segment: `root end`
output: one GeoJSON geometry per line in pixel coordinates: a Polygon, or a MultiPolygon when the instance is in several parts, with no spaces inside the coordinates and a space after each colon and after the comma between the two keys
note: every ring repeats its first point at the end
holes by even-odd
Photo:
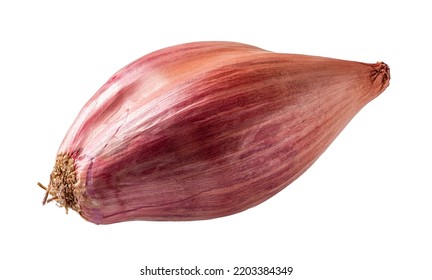
{"type": "Polygon", "coordinates": [[[47,188],[42,184],[38,182],[37,185],[46,191],[42,203],[44,205],[52,201],[56,201],[57,206],[61,207],[65,207],[67,214],[69,208],[71,208],[79,213],[80,213],[80,209],[77,198],[75,194],[77,181],[76,171],[75,167],[74,160],[70,155],[66,154],[58,154],[55,165],[53,170],[50,176],[50,182],[47,188]],[[50,194],[52,196],[49,198],[50,194]]]}

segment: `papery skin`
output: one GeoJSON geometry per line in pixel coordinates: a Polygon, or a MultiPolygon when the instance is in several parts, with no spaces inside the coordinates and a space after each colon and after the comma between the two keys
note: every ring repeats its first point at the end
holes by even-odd
{"type": "MultiPolygon", "coordinates": [[[[385,63],[370,64],[313,56],[272,53],[252,46],[229,42],[196,42],[162,49],[139,59],[117,72],[86,104],[67,133],[58,153],[67,155],[74,160],[77,182],[72,185],[75,201],[71,207],[85,219],[96,224],[106,224],[134,220],[198,220],[220,217],[236,213],[257,205],[283,189],[309,168],[361,108],[381,93],[389,85],[389,69],[385,63]]],[[[53,196],[59,193],[52,186],[49,192],[53,196]]]]}

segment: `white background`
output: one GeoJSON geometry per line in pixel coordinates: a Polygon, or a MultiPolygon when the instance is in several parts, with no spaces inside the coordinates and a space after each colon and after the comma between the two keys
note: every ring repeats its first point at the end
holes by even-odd
{"type": "Polygon", "coordinates": [[[432,258],[431,99],[431,14],[425,1],[183,1],[36,1],[0,1],[0,104],[1,142],[0,279],[176,279],[168,276],[141,277],[138,270],[146,266],[220,268],[231,269],[235,266],[294,266],[292,276],[243,277],[228,275],[221,277],[177,277],[186,279],[432,279],[432,258]],[[368,62],[384,61],[391,66],[391,85],[384,93],[361,111],[319,160],[300,178],[279,194],[257,207],[230,217],[200,222],[131,222],[98,227],[85,221],[75,213],[67,215],[53,204],[42,208],[43,191],[35,185],[37,181],[47,184],[57,150],[68,128],[83,105],[114,72],[142,55],[170,45],[201,40],[226,40],[247,43],[278,52],[311,54],[368,62]]]}

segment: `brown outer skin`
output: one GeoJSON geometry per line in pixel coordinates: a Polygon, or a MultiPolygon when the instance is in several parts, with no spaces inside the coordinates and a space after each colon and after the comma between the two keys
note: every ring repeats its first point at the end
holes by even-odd
{"type": "Polygon", "coordinates": [[[199,220],[220,217],[236,213],[257,205],[279,192],[309,168],[361,108],[381,93],[389,85],[389,69],[385,63],[369,64],[312,56],[272,53],[252,46],[227,42],[198,42],[166,48],[143,57],[122,69],[109,80],[84,107],[68,132],[59,150],[59,154],[69,154],[75,161],[78,182],[73,186],[77,203],[73,208],[85,219],[98,225],[134,220],[199,220]]]}

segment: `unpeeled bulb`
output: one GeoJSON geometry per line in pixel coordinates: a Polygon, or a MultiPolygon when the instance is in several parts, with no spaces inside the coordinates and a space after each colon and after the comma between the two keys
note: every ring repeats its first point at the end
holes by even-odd
{"type": "Polygon", "coordinates": [[[196,42],[166,48],[147,55],[131,63],[116,73],[85,105],[68,131],[60,147],[48,186],[37,183],[46,190],[43,202],[56,201],[58,206],[77,211],[85,220],[98,224],[106,224],[135,220],[197,220],[221,217],[239,212],[259,204],[276,194],[305,172],[324,151],[359,110],[387,88],[390,78],[389,67],[381,62],[370,64],[314,56],[274,53],[253,46],[230,42],[196,42]]]}

